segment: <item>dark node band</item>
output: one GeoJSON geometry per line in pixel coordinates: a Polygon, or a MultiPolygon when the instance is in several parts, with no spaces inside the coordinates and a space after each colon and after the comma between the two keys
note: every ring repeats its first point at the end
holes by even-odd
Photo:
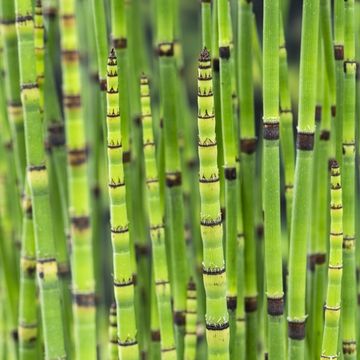
{"type": "Polygon", "coordinates": [[[166,57],[170,57],[174,55],[174,43],[172,42],[166,42],[158,44],[157,51],[157,55],[161,57],[163,56],[166,57]]]}
{"type": "Polygon", "coordinates": [[[29,90],[33,89],[38,88],[38,84],[36,83],[24,83],[26,84],[21,84],[21,90],[29,90]]]}
{"type": "MultiPolygon", "coordinates": [[[[199,61],[200,62],[209,62],[211,59],[210,53],[206,47],[200,52],[199,61]]],[[[206,2],[210,2],[211,0],[209,1],[205,1],[206,2]]],[[[204,3],[204,0],[202,0],[203,1],[204,3]]]]}
{"type": "MultiPolygon", "coordinates": [[[[329,167],[330,171],[332,169],[338,169],[339,167],[339,165],[336,159],[334,158],[330,158],[329,161],[329,167]]],[[[336,174],[332,174],[333,177],[334,175],[337,176],[341,174],[338,173],[336,174]]]]}
{"type": "Polygon", "coordinates": [[[131,286],[135,285],[134,277],[132,276],[131,278],[127,279],[125,279],[122,281],[121,282],[113,280],[115,281],[113,283],[114,287],[124,287],[131,286]]]}
{"type": "Polygon", "coordinates": [[[114,48],[117,49],[126,49],[127,47],[127,39],[125,38],[115,38],[117,39],[112,39],[112,43],[114,48]]]}
{"type": "Polygon", "coordinates": [[[230,58],[230,47],[228,46],[220,46],[219,49],[219,55],[221,59],[226,59],[226,60],[230,58]]]}
{"type": "Polygon", "coordinates": [[[62,56],[65,61],[70,62],[74,62],[79,60],[79,52],[76,50],[62,50],[61,53],[62,56]]]}
{"type": "Polygon", "coordinates": [[[36,270],[36,265],[32,265],[27,267],[26,267],[25,271],[28,276],[30,276],[30,277],[34,275],[36,270]]]}
{"type": "Polygon", "coordinates": [[[81,231],[81,230],[85,230],[89,228],[90,226],[90,217],[88,216],[75,216],[71,217],[71,222],[74,227],[75,228],[81,231]]]}
{"type": "Polygon", "coordinates": [[[131,152],[129,151],[124,151],[123,154],[122,158],[123,164],[130,163],[131,161],[131,152]]]}
{"type": "Polygon", "coordinates": [[[290,339],[297,340],[301,340],[305,339],[305,321],[288,321],[288,335],[290,339]]]}
{"type": "Polygon", "coordinates": [[[255,138],[251,138],[253,139],[241,139],[240,142],[240,151],[247,154],[252,154],[256,151],[257,143],[257,139],[255,138]]]}
{"type": "Polygon", "coordinates": [[[107,91],[107,83],[106,79],[99,79],[99,82],[100,90],[104,92],[107,91]]]}
{"type": "Polygon", "coordinates": [[[306,151],[310,151],[313,150],[314,144],[314,133],[310,133],[298,132],[297,137],[297,149],[306,151]]]}
{"type": "Polygon", "coordinates": [[[162,353],[167,352],[175,351],[177,349],[174,347],[170,347],[172,348],[165,348],[161,349],[161,351],[162,353]]]}
{"type": "Polygon", "coordinates": [[[279,138],[279,123],[278,121],[276,122],[264,122],[263,125],[263,136],[265,140],[278,140],[279,138]]]}
{"type": "Polygon", "coordinates": [[[218,73],[219,71],[219,60],[218,58],[214,58],[212,64],[213,62],[213,71],[218,73]]]}
{"type": "Polygon", "coordinates": [[[330,139],[330,131],[328,130],[322,130],[320,134],[320,140],[327,141],[330,139]]]}
{"type": "Polygon", "coordinates": [[[209,220],[208,219],[206,220],[201,219],[200,224],[202,225],[200,226],[212,227],[219,226],[221,225],[223,221],[222,217],[218,218],[217,218],[209,220]]]}
{"type": "Polygon", "coordinates": [[[72,294],[73,302],[77,305],[83,307],[94,307],[96,303],[96,298],[95,293],[84,294],[74,293],[72,294]]]}
{"type": "Polygon", "coordinates": [[[191,279],[188,283],[187,288],[188,291],[195,291],[196,289],[196,285],[191,279]]]}
{"type": "Polygon", "coordinates": [[[62,123],[53,123],[55,124],[51,124],[48,128],[48,142],[50,147],[57,147],[65,145],[65,136],[64,127],[62,123]]]}
{"type": "Polygon", "coordinates": [[[166,173],[166,183],[167,187],[169,187],[180,186],[182,183],[182,177],[181,172],[173,172],[171,173],[166,173]]]}
{"type": "Polygon", "coordinates": [[[151,340],[153,341],[160,342],[161,338],[160,330],[152,330],[151,333],[151,340]]]}
{"type": "Polygon", "coordinates": [[[30,165],[29,167],[28,165],[28,169],[30,172],[37,171],[45,171],[46,169],[46,165],[30,165]]]}
{"type": "Polygon", "coordinates": [[[85,147],[81,149],[74,149],[68,150],[68,160],[70,165],[73,166],[79,166],[85,163],[87,159],[88,151],[87,147],[85,147]]]}
{"type": "Polygon", "coordinates": [[[213,276],[217,276],[222,274],[225,273],[226,270],[225,267],[217,268],[206,268],[204,265],[203,267],[203,274],[206,275],[213,276]]]}
{"type": "Polygon", "coordinates": [[[19,339],[18,331],[19,330],[15,329],[11,331],[11,336],[13,340],[17,343],[19,339]]]}
{"type": "Polygon", "coordinates": [[[332,117],[335,117],[336,115],[336,105],[332,105],[331,108],[331,113],[332,117]]]}
{"type": "Polygon", "coordinates": [[[322,113],[322,106],[320,105],[316,105],[315,110],[315,121],[319,122],[321,121],[322,113]]]}
{"type": "Polygon", "coordinates": [[[64,100],[63,98],[64,106],[64,107],[69,108],[73,108],[80,107],[81,105],[81,99],[80,95],[64,95],[64,100]]]}
{"type": "Polygon", "coordinates": [[[214,323],[216,324],[206,323],[206,329],[210,331],[220,331],[225,330],[229,328],[229,322],[225,322],[223,323],[218,323],[220,324],[214,323]]]}
{"type": "Polygon", "coordinates": [[[16,22],[20,23],[23,22],[29,21],[33,21],[33,16],[29,14],[28,15],[22,16],[21,15],[17,16],[16,17],[16,22]]]}
{"type": "Polygon", "coordinates": [[[226,180],[236,180],[236,167],[231,167],[229,168],[225,168],[224,171],[224,175],[226,180]]]}
{"type": "Polygon", "coordinates": [[[124,225],[126,226],[111,227],[111,233],[118,234],[122,234],[127,233],[129,232],[129,228],[128,225],[124,225]]]}
{"type": "Polygon", "coordinates": [[[264,360],[268,360],[268,354],[266,351],[264,354],[264,360]]]}
{"type": "Polygon", "coordinates": [[[356,350],[356,341],[343,341],[342,343],[343,353],[346,354],[351,354],[355,352],[356,350]]]}
{"type": "Polygon", "coordinates": [[[249,313],[254,312],[256,311],[258,306],[257,297],[245,297],[245,312],[249,313]]]}
{"type": "Polygon", "coordinates": [[[174,311],[174,323],[179,326],[181,326],[185,325],[186,322],[185,313],[184,311],[174,311]]]}
{"type": "Polygon", "coordinates": [[[267,300],[267,311],[270,316],[279,316],[283,315],[284,311],[284,302],[283,297],[279,298],[272,298],[268,297],[267,300]]]}
{"type": "Polygon", "coordinates": [[[127,341],[123,342],[119,340],[118,341],[118,345],[122,347],[133,346],[138,344],[137,340],[127,341]]]}
{"type": "Polygon", "coordinates": [[[237,306],[237,297],[235,296],[233,297],[227,297],[227,309],[231,311],[232,311],[236,310],[237,306]]]}
{"type": "Polygon", "coordinates": [[[138,259],[145,256],[145,257],[149,255],[151,251],[150,250],[150,246],[149,246],[145,244],[135,244],[135,248],[136,258],[138,259]]]}
{"type": "Polygon", "coordinates": [[[65,278],[69,277],[70,273],[70,267],[65,263],[59,263],[58,266],[58,276],[61,278],[65,278]]]}
{"type": "Polygon", "coordinates": [[[202,183],[215,183],[219,181],[219,177],[216,175],[214,174],[209,177],[211,178],[207,178],[203,177],[199,178],[199,182],[202,183]]]}
{"type": "Polygon", "coordinates": [[[339,61],[344,59],[344,46],[342,45],[334,45],[334,54],[335,60],[339,60],[339,61]]]}
{"type": "Polygon", "coordinates": [[[15,24],[15,19],[8,19],[0,18],[0,24],[6,26],[15,24]]]}

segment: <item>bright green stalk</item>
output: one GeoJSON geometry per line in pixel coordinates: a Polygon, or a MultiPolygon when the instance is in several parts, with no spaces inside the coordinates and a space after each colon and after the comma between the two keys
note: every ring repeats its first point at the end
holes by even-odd
{"type": "Polygon", "coordinates": [[[109,197],[110,201],[111,232],[113,248],[114,278],[114,290],[117,309],[118,338],[119,354],[120,359],[138,359],[139,355],[135,317],[134,296],[134,289],[133,266],[130,252],[129,229],[126,202],[126,194],[123,164],[123,144],[121,128],[121,122],[119,110],[119,97],[117,65],[116,55],[113,49],[108,60],[107,81],[107,132],[109,197]]]}
{"type": "Polygon", "coordinates": [[[278,49],[279,39],[279,25],[280,15],[279,0],[264,0],[264,22],[263,29],[264,33],[263,58],[263,83],[264,99],[263,134],[264,138],[263,149],[263,172],[264,176],[263,193],[265,254],[265,268],[268,322],[268,353],[270,359],[285,359],[285,347],[283,325],[284,301],[283,297],[282,276],[281,226],[280,191],[279,123],[279,53],[278,49]]]}
{"type": "Polygon", "coordinates": [[[157,300],[156,302],[155,282],[153,281],[154,275],[153,276],[154,271],[152,271],[152,275],[151,298],[151,311],[150,328],[151,326],[150,335],[151,339],[150,354],[149,358],[152,360],[159,360],[161,352],[161,348],[160,344],[161,336],[159,326],[159,318],[157,300]]]}
{"type": "MultiPolygon", "coordinates": [[[[248,355],[250,359],[256,357],[256,348],[257,336],[256,332],[257,302],[257,295],[255,249],[255,210],[254,206],[255,198],[255,188],[253,181],[255,174],[255,160],[256,144],[254,114],[253,75],[251,62],[253,57],[252,44],[252,38],[254,35],[252,25],[253,20],[252,3],[241,0],[238,3],[239,18],[238,41],[238,81],[240,112],[240,136],[241,164],[242,168],[241,175],[241,184],[242,204],[238,206],[240,213],[240,207],[247,209],[243,213],[243,217],[245,245],[245,269],[250,269],[245,274],[245,309],[247,313],[247,327],[253,331],[247,331],[247,345],[248,355]]],[[[242,261],[238,258],[238,262],[242,261]]],[[[240,302],[238,306],[242,306],[240,302]]]]}
{"type": "Polygon", "coordinates": [[[289,86],[289,78],[288,67],[287,52],[284,34],[283,16],[280,14],[280,42],[279,46],[280,80],[280,143],[284,169],[285,194],[286,204],[286,212],[287,230],[290,237],[291,225],[291,219],[293,198],[294,176],[295,160],[293,126],[293,116],[290,91],[289,86]]]}
{"type": "Polygon", "coordinates": [[[14,1],[3,1],[0,5],[1,23],[1,34],[3,39],[4,53],[4,70],[7,75],[5,78],[5,84],[8,115],[10,125],[14,144],[15,158],[15,162],[19,187],[21,189],[25,179],[24,177],[26,161],[25,156],[24,125],[23,112],[20,96],[19,65],[17,42],[17,36],[15,26],[15,18],[14,1]]]}
{"type": "Polygon", "coordinates": [[[295,170],[295,180],[294,195],[291,224],[289,262],[288,325],[288,353],[289,359],[304,359],[305,353],[305,323],[306,319],[305,306],[306,278],[306,253],[309,233],[310,223],[309,208],[311,204],[311,192],[313,157],[314,133],[315,128],[314,119],[316,84],[316,68],[317,60],[319,0],[304,0],[303,5],[301,52],[300,65],[299,108],[297,143],[297,154],[295,170]]]}
{"type": "Polygon", "coordinates": [[[343,306],[343,349],[344,359],[356,359],[356,313],[357,309],[356,302],[356,285],[355,262],[355,79],[356,73],[355,50],[354,6],[354,0],[349,0],[344,2],[344,19],[345,23],[344,34],[344,106],[343,129],[343,155],[342,159],[343,171],[343,228],[344,232],[343,249],[343,258],[344,262],[342,302],[343,306]]]}
{"type": "Polygon", "coordinates": [[[48,182],[48,174],[45,159],[42,124],[39,106],[39,91],[36,79],[36,68],[33,59],[35,55],[34,40],[34,23],[32,13],[32,5],[30,0],[17,0],[16,5],[16,26],[18,37],[18,43],[20,63],[20,75],[21,91],[25,121],[25,133],[26,147],[27,169],[33,209],[38,281],[40,289],[40,300],[42,315],[43,334],[45,345],[45,358],[50,359],[61,359],[66,357],[64,349],[63,330],[61,315],[61,307],[57,271],[57,264],[55,256],[55,248],[52,233],[52,226],[48,182]]]}
{"type": "Polygon", "coordinates": [[[168,0],[158,0],[157,5],[157,30],[158,50],[160,66],[161,92],[164,123],[165,174],[167,205],[167,219],[169,226],[169,240],[171,257],[173,284],[172,290],[174,302],[174,317],[177,341],[176,340],[177,351],[179,358],[183,357],[183,339],[185,327],[186,291],[186,282],[187,276],[185,256],[184,221],[184,217],[181,167],[177,133],[178,135],[176,119],[177,110],[176,103],[176,72],[174,54],[173,13],[172,6],[172,2],[168,0]]]}
{"type": "Polygon", "coordinates": [[[44,108],[44,78],[45,64],[44,57],[45,53],[44,40],[44,26],[43,19],[42,0],[35,0],[34,23],[34,35],[35,57],[36,67],[37,81],[39,88],[39,93],[40,113],[42,113],[44,108]]]}
{"type": "Polygon", "coordinates": [[[37,351],[38,334],[36,294],[36,284],[35,280],[36,270],[36,260],[34,234],[33,219],[31,200],[28,186],[26,186],[25,194],[23,200],[23,233],[22,240],[20,286],[19,319],[18,331],[19,341],[19,359],[29,360],[33,359],[35,360],[39,358],[37,351]]]}
{"type": "Polygon", "coordinates": [[[110,308],[109,315],[109,359],[112,360],[117,360],[119,359],[118,352],[117,329],[117,318],[116,303],[113,303],[110,308]]]}
{"type": "Polygon", "coordinates": [[[206,323],[209,359],[229,359],[229,318],[226,308],[226,275],[222,242],[223,231],[219,198],[220,192],[217,162],[217,146],[215,132],[215,121],[212,86],[211,58],[209,53],[205,48],[201,53],[199,61],[198,84],[198,104],[199,150],[200,168],[199,176],[201,203],[201,231],[204,249],[203,276],[206,295],[206,323]]]}
{"type": "Polygon", "coordinates": [[[237,183],[236,158],[235,138],[234,133],[235,127],[233,119],[232,88],[232,64],[230,47],[231,37],[229,18],[230,5],[228,0],[218,0],[217,6],[218,14],[219,44],[218,42],[220,61],[220,91],[221,111],[224,160],[225,196],[225,208],[226,212],[225,221],[225,236],[227,272],[227,300],[228,310],[232,313],[236,311],[237,292],[236,271],[236,253],[237,225],[236,221],[237,211],[237,191],[236,187],[237,183]]]}
{"type": "Polygon", "coordinates": [[[335,129],[335,152],[336,158],[340,165],[342,164],[342,152],[343,130],[344,102],[344,74],[343,70],[344,52],[344,0],[334,0],[334,50],[336,73],[336,106],[335,129]]]}
{"type": "Polygon", "coordinates": [[[150,233],[152,244],[152,248],[154,272],[159,317],[160,323],[162,359],[176,359],[176,352],[173,328],[171,305],[171,292],[166,259],[165,238],[162,207],[160,203],[160,193],[158,173],[155,152],[155,146],[152,121],[150,93],[148,80],[145,76],[141,76],[141,115],[143,127],[143,142],[145,166],[146,192],[147,204],[149,217],[150,233]]]}
{"type": "Polygon", "coordinates": [[[201,13],[202,35],[202,47],[208,49],[211,54],[212,52],[212,40],[211,38],[212,34],[211,17],[211,1],[206,0],[202,0],[201,3],[201,13]]]}
{"type": "Polygon", "coordinates": [[[90,221],[89,194],[87,162],[87,152],[84,125],[83,111],[81,102],[80,87],[80,72],[77,31],[75,13],[75,0],[65,0],[60,2],[62,63],[63,79],[63,100],[65,120],[68,157],[69,214],[71,226],[72,254],[72,285],[74,320],[75,350],[76,356],[80,358],[92,359],[96,357],[95,294],[95,289],[90,221]]]}
{"type": "Polygon", "coordinates": [[[197,335],[196,331],[197,323],[197,297],[196,286],[194,282],[190,279],[187,289],[187,296],[186,319],[185,342],[184,360],[195,360],[197,357],[197,335]]]}
{"type": "Polygon", "coordinates": [[[340,169],[336,161],[331,163],[331,193],[330,214],[331,218],[330,223],[330,249],[328,271],[328,281],[325,310],[325,320],[321,354],[321,359],[338,359],[338,342],[335,340],[338,339],[340,318],[341,302],[341,288],[343,261],[342,262],[343,224],[342,218],[343,216],[341,178],[340,169]]]}

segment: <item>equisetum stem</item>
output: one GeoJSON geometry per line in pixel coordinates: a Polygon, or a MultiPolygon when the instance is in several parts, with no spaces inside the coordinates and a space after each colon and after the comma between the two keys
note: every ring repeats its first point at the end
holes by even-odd
{"type": "Polygon", "coordinates": [[[343,188],[343,229],[344,233],[343,244],[343,282],[342,301],[343,309],[342,326],[343,344],[342,344],[344,359],[356,359],[357,348],[356,339],[356,311],[357,307],[356,302],[356,282],[355,249],[355,88],[356,67],[355,54],[354,0],[344,1],[344,64],[343,68],[344,72],[344,102],[343,125],[343,138],[342,143],[343,154],[342,158],[343,188]]]}
{"type": "Polygon", "coordinates": [[[37,81],[39,88],[39,96],[40,112],[42,115],[44,108],[44,79],[45,63],[44,59],[45,55],[44,39],[44,27],[42,5],[42,0],[35,0],[34,23],[34,41],[35,53],[36,71],[36,75],[37,81]]]}
{"type": "Polygon", "coordinates": [[[200,164],[199,181],[201,204],[201,232],[204,252],[203,269],[203,278],[206,295],[206,328],[208,347],[208,359],[229,359],[229,317],[226,307],[226,275],[222,241],[223,234],[221,213],[219,197],[220,197],[219,174],[217,163],[217,147],[215,131],[215,119],[212,86],[211,58],[209,52],[205,49],[200,53],[198,79],[198,117],[199,139],[198,148],[200,164]]]}
{"type": "Polygon", "coordinates": [[[113,303],[110,308],[109,315],[109,359],[113,360],[117,360],[119,359],[118,352],[117,329],[117,318],[116,303],[113,303]]]}
{"type": "Polygon", "coordinates": [[[108,184],[110,203],[111,233],[113,248],[114,284],[114,289],[117,312],[118,336],[118,349],[120,359],[139,359],[139,354],[135,316],[133,267],[130,250],[129,228],[126,201],[126,191],[124,175],[123,154],[123,143],[121,130],[121,121],[119,109],[118,66],[114,49],[113,48],[108,59],[107,74],[107,137],[108,159],[108,184]]]}
{"type": "Polygon", "coordinates": [[[38,281],[40,292],[40,302],[42,317],[42,324],[45,347],[45,359],[62,359],[66,358],[64,347],[63,328],[61,313],[61,306],[55,252],[49,196],[49,190],[48,173],[45,160],[43,129],[39,105],[39,90],[36,78],[36,67],[33,59],[35,55],[34,38],[34,20],[32,15],[32,2],[28,0],[19,0],[15,2],[16,8],[16,24],[20,64],[20,83],[25,122],[25,134],[27,169],[27,175],[30,187],[33,212],[38,281]]]}
{"type": "Polygon", "coordinates": [[[203,48],[207,48],[210,53],[212,53],[212,29],[211,8],[211,1],[207,0],[202,0],[201,3],[201,13],[202,35],[202,46],[203,48]]]}
{"type": "Polygon", "coordinates": [[[196,331],[197,327],[197,304],[198,306],[197,298],[196,285],[191,278],[188,283],[187,290],[187,295],[186,318],[185,341],[184,360],[195,360],[197,357],[197,335],[196,331]]]}
{"type": "Polygon", "coordinates": [[[141,111],[141,118],[143,130],[143,143],[145,166],[146,195],[149,218],[150,234],[152,245],[153,262],[155,282],[155,288],[158,307],[161,337],[161,354],[162,359],[176,359],[176,352],[173,328],[171,305],[171,291],[168,273],[166,256],[165,241],[165,234],[163,220],[163,212],[160,203],[160,195],[159,180],[155,152],[155,143],[153,131],[151,105],[149,84],[147,77],[142,76],[140,81],[141,111]]]}
{"type": "Polygon", "coordinates": [[[72,287],[74,322],[75,350],[76,356],[80,358],[96,359],[95,291],[90,216],[90,208],[87,153],[85,134],[85,125],[82,106],[79,55],[74,0],[60,1],[60,12],[61,46],[63,82],[62,86],[68,161],[69,214],[71,229],[72,254],[71,258],[72,272],[72,287]]]}
{"type": "Polygon", "coordinates": [[[288,359],[303,359],[305,355],[305,323],[306,319],[305,306],[306,280],[306,258],[307,244],[309,233],[303,229],[310,229],[310,218],[308,209],[311,203],[311,194],[314,136],[314,118],[316,83],[316,73],[318,37],[319,0],[304,0],[303,5],[302,30],[300,65],[299,109],[297,141],[297,153],[295,171],[295,178],[294,195],[291,224],[289,262],[288,323],[288,359]]]}
{"type": "Polygon", "coordinates": [[[279,39],[279,27],[280,13],[279,0],[264,0],[264,22],[263,29],[264,33],[263,58],[263,85],[264,97],[263,136],[264,140],[263,147],[263,173],[264,177],[263,188],[264,229],[265,249],[265,275],[267,300],[268,326],[267,332],[268,340],[268,354],[270,359],[285,359],[285,347],[283,325],[284,303],[282,281],[282,259],[281,240],[280,175],[279,132],[279,53],[278,49],[279,39]]]}
{"type": "Polygon", "coordinates": [[[331,195],[330,208],[330,246],[328,270],[328,281],[325,310],[325,320],[323,338],[322,342],[321,359],[338,359],[338,345],[339,327],[340,320],[342,279],[343,265],[342,255],[343,233],[343,218],[342,193],[340,169],[337,162],[331,162],[331,172],[330,191],[331,195]]]}

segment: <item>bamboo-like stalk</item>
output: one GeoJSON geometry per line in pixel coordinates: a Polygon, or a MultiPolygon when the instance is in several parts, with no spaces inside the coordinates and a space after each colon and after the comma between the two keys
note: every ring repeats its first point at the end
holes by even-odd
{"type": "Polygon", "coordinates": [[[202,46],[203,48],[207,48],[210,53],[212,53],[212,29],[211,8],[211,1],[203,0],[201,2],[201,13],[202,35],[202,46]]]}
{"type": "Polygon", "coordinates": [[[19,345],[19,360],[38,359],[39,357],[37,343],[38,345],[38,319],[36,299],[36,283],[35,279],[36,271],[36,259],[34,233],[32,207],[29,187],[26,186],[23,202],[23,230],[21,258],[20,290],[19,313],[19,323],[18,327],[19,345]]]}
{"type": "Polygon", "coordinates": [[[159,324],[159,320],[158,307],[156,299],[155,285],[154,276],[154,272],[152,269],[152,275],[151,298],[151,309],[150,328],[151,326],[150,333],[150,338],[151,342],[150,349],[150,360],[158,360],[161,355],[161,336],[159,324]]]}
{"type": "Polygon", "coordinates": [[[63,81],[62,85],[68,160],[69,215],[71,227],[72,255],[71,259],[72,269],[72,285],[74,320],[75,352],[79,358],[92,359],[96,357],[95,290],[90,220],[87,154],[83,114],[80,89],[80,73],[79,58],[75,11],[75,1],[71,0],[60,1],[60,19],[63,81]]]}
{"type": "Polygon", "coordinates": [[[148,80],[146,76],[142,76],[140,84],[141,104],[141,114],[143,129],[143,140],[145,167],[146,194],[149,217],[150,233],[152,244],[152,248],[156,295],[157,301],[160,324],[161,340],[161,351],[163,359],[176,359],[176,354],[175,341],[174,337],[171,307],[171,292],[169,279],[166,259],[165,238],[163,219],[163,213],[160,201],[158,172],[157,168],[155,152],[155,144],[153,131],[150,92],[148,80]]]}
{"type": "Polygon", "coordinates": [[[44,59],[45,57],[44,36],[45,32],[44,27],[43,15],[42,0],[36,0],[34,10],[34,41],[35,53],[36,71],[36,75],[37,81],[39,88],[39,95],[40,113],[43,113],[44,107],[44,79],[45,63],[44,59]]]}
{"type": "Polygon", "coordinates": [[[196,330],[197,326],[197,295],[196,286],[193,280],[190,279],[187,286],[187,294],[186,317],[185,342],[184,360],[193,360],[197,359],[197,334],[196,330]]]}
{"type": "Polygon", "coordinates": [[[226,309],[226,275],[222,242],[222,223],[219,198],[219,179],[217,163],[217,146],[215,132],[215,118],[213,102],[211,60],[209,51],[205,49],[200,53],[198,79],[198,104],[199,150],[200,168],[199,176],[201,203],[201,231],[204,249],[203,276],[206,294],[206,323],[209,359],[229,359],[229,318],[226,309]]]}
{"type": "Polygon", "coordinates": [[[119,110],[118,78],[116,54],[114,48],[110,54],[108,61],[107,74],[107,134],[109,185],[108,183],[110,202],[111,233],[113,248],[114,278],[114,289],[117,311],[118,337],[119,355],[120,359],[138,359],[139,355],[135,317],[134,296],[134,289],[133,266],[130,252],[129,229],[126,202],[126,193],[123,164],[123,144],[121,128],[121,120],[119,110]]]}
{"type": "Polygon", "coordinates": [[[343,138],[342,142],[343,154],[342,160],[343,188],[343,229],[344,233],[343,246],[343,290],[342,294],[343,314],[342,330],[343,332],[343,349],[344,359],[356,359],[357,354],[356,333],[356,318],[354,315],[357,309],[356,302],[355,240],[355,131],[355,82],[356,70],[355,53],[354,0],[344,1],[344,68],[344,105],[343,128],[343,138]]]}
{"type": "Polygon", "coordinates": [[[117,318],[116,303],[112,303],[109,313],[109,359],[113,360],[117,360],[119,359],[118,352],[117,329],[117,318]]]}
{"type": "MultiPolygon", "coordinates": [[[[245,248],[245,268],[253,266],[253,271],[245,272],[245,309],[247,313],[247,330],[252,329],[252,331],[247,331],[247,349],[249,358],[255,358],[257,337],[256,333],[257,315],[257,293],[255,263],[255,210],[254,206],[255,200],[255,188],[253,181],[255,174],[255,165],[256,147],[257,143],[255,134],[253,82],[253,74],[251,64],[253,55],[252,46],[252,39],[254,35],[252,25],[253,19],[252,4],[242,0],[238,2],[239,19],[238,40],[238,81],[240,112],[240,156],[242,169],[241,174],[241,183],[242,205],[238,206],[239,212],[241,206],[247,211],[243,211],[243,221],[245,248]]],[[[240,258],[237,262],[241,263],[240,258]]]]}
{"type": "Polygon", "coordinates": [[[331,162],[331,173],[330,190],[331,194],[330,207],[330,246],[328,270],[328,281],[325,310],[325,320],[321,354],[321,359],[338,359],[338,343],[339,329],[341,305],[342,274],[343,263],[342,259],[343,229],[343,219],[342,196],[341,178],[339,165],[335,162],[331,162]]]}
{"type": "Polygon", "coordinates": [[[288,324],[288,355],[290,359],[303,359],[305,355],[305,323],[306,319],[305,306],[306,274],[306,252],[309,233],[303,229],[309,229],[310,225],[309,207],[311,203],[311,188],[313,157],[314,133],[314,118],[316,83],[316,73],[318,38],[319,1],[305,0],[303,4],[302,31],[300,64],[299,111],[297,141],[297,153],[295,171],[294,197],[291,224],[289,263],[288,324]]]}
{"type": "Polygon", "coordinates": [[[57,266],[54,243],[52,233],[52,224],[49,199],[48,174],[45,159],[42,124],[39,106],[39,91],[36,79],[36,67],[32,59],[35,55],[34,40],[34,22],[32,14],[32,4],[30,0],[20,0],[16,2],[16,26],[18,37],[18,44],[20,63],[20,76],[21,92],[25,121],[25,132],[27,167],[27,174],[29,181],[33,209],[38,281],[40,289],[40,299],[45,347],[45,357],[49,359],[66,357],[64,349],[63,329],[57,272],[57,266]]]}
{"type": "Polygon", "coordinates": [[[284,303],[282,281],[282,267],[280,203],[280,165],[279,142],[279,53],[278,49],[279,39],[279,28],[280,12],[279,1],[264,1],[264,22],[263,29],[264,33],[263,58],[263,84],[264,98],[263,135],[264,139],[263,148],[263,171],[264,177],[263,192],[265,255],[265,275],[267,300],[268,326],[267,332],[268,340],[268,353],[270,359],[285,359],[285,347],[283,325],[284,303]]]}
{"type": "Polygon", "coordinates": [[[174,301],[174,318],[176,334],[176,344],[178,356],[183,358],[183,346],[185,326],[186,294],[186,284],[187,274],[185,256],[184,219],[184,214],[182,194],[182,176],[177,134],[178,135],[176,119],[177,109],[175,98],[176,90],[175,86],[176,82],[176,73],[174,53],[173,9],[171,1],[167,0],[159,0],[157,3],[157,31],[158,51],[160,66],[160,85],[162,101],[164,125],[164,148],[165,156],[166,210],[167,216],[166,220],[169,225],[169,232],[168,230],[172,269],[171,271],[173,282],[172,292],[174,301]]]}

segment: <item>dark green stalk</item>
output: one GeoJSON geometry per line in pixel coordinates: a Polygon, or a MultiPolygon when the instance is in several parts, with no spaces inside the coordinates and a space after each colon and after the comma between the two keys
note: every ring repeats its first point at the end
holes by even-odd
{"type": "MultiPolygon", "coordinates": [[[[245,248],[245,269],[250,269],[245,274],[245,309],[247,313],[247,328],[252,331],[246,331],[247,339],[247,349],[249,358],[255,358],[257,337],[256,331],[257,303],[257,292],[255,264],[255,211],[254,207],[255,197],[255,188],[253,181],[255,174],[255,156],[257,140],[255,135],[254,106],[252,60],[253,56],[252,39],[254,35],[252,24],[253,20],[252,3],[241,0],[238,3],[239,20],[238,39],[238,84],[240,111],[240,154],[242,170],[241,173],[241,183],[242,205],[237,206],[247,210],[242,212],[243,221],[245,248]],[[254,322],[252,325],[248,322],[254,322]]],[[[239,264],[244,260],[238,259],[239,264]]],[[[239,306],[244,306],[240,302],[239,306]]]]}
{"type": "Polygon", "coordinates": [[[324,333],[322,342],[321,359],[338,359],[338,343],[336,340],[339,336],[339,331],[341,304],[341,286],[343,267],[342,255],[343,231],[343,222],[342,193],[340,169],[336,161],[331,164],[331,188],[330,214],[331,218],[330,223],[330,247],[328,271],[328,282],[326,299],[324,333]]]}
{"type": "Polygon", "coordinates": [[[39,105],[39,89],[36,80],[36,68],[33,59],[35,55],[34,38],[34,22],[32,14],[32,4],[30,0],[17,0],[16,5],[16,26],[18,37],[18,44],[20,63],[20,80],[25,122],[25,134],[27,166],[27,175],[30,187],[34,218],[34,226],[38,281],[40,292],[40,300],[42,315],[43,334],[45,345],[45,358],[50,359],[56,358],[61,359],[66,357],[64,349],[63,328],[61,316],[61,308],[57,270],[57,264],[55,253],[49,196],[48,172],[45,162],[45,156],[41,115],[39,105]]]}
{"type": "Polygon", "coordinates": [[[196,331],[197,325],[197,295],[196,286],[194,282],[190,279],[188,283],[187,290],[187,298],[186,319],[185,342],[184,360],[193,360],[197,359],[197,335],[196,331]]]}
{"type": "Polygon", "coordinates": [[[284,303],[282,281],[281,223],[280,194],[280,165],[279,142],[279,53],[278,49],[279,39],[279,26],[280,14],[279,1],[273,0],[264,0],[264,22],[263,29],[264,33],[263,58],[263,86],[264,96],[263,135],[264,139],[263,148],[263,172],[264,176],[263,193],[265,254],[265,268],[268,322],[267,334],[268,338],[268,353],[270,359],[285,359],[285,347],[283,325],[284,303]]]}
{"type": "Polygon", "coordinates": [[[356,333],[356,289],[355,244],[355,82],[356,70],[355,53],[354,0],[349,0],[344,2],[344,22],[345,26],[344,31],[344,104],[343,131],[343,155],[342,159],[343,173],[343,229],[344,233],[343,246],[343,260],[344,264],[343,275],[343,290],[342,294],[343,314],[342,330],[343,332],[343,349],[344,359],[356,359],[357,354],[356,333]]]}
{"type": "Polygon", "coordinates": [[[158,360],[161,355],[161,344],[160,346],[161,337],[159,325],[159,320],[158,307],[156,299],[155,285],[154,276],[152,275],[151,299],[151,311],[150,328],[151,326],[150,333],[151,340],[150,351],[150,360],[158,360]]]}
{"type": "Polygon", "coordinates": [[[314,118],[316,83],[316,73],[318,38],[318,30],[319,0],[304,0],[303,5],[302,30],[300,65],[299,108],[297,143],[297,154],[295,170],[295,176],[294,197],[291,224],[289,263],[289,290],[288,297],[289,301],[288,314],[288,353],[289,359],[304,359],[305,353],[305,323],[306,319],[305,306],[306,274],[306,252],[309,233],[310,224],[309,207],[311,203],[311,191],[313,156],[314,134],[315,127],[314,118]]]}
{"type": "Polygon", "coordinates": [[[215,119],[213,99],[211,61],[209,52],[205,49],[200,53],[198,79],[198,117],[199,139],[198,148],[200,164],[199,179],[201,203],[201,231],[204,251],[203,270],[203,278],[206,295],[206,331],[208,346],[208,359],[229,359],[229,317],[226,307],[226,275],[222,241],[223,234],[221,213],[219,197],[220,191],[217,161],[217,147],[215,131],[215,119]]]}
{"type": "Polygon", "coordinates": [[[109,359],[112,360],[117,360],[119,359],[118,352],[117,329],[117,318],[116,303],[113,303],[110,308],[109,315],[109,359]]]}
{"type": "Polygon", "coordinates": [[[211,1],[203,0],[201,2],[201,13],[202,35],[202,47],[208,49],[211,54],[212,52],[212,32],[211,5],[211,1]]]}

